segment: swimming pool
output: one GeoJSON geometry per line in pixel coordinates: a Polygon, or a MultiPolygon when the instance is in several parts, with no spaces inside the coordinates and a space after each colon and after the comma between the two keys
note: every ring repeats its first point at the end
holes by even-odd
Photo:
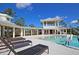
{"type": "Polygon", "coordinates": [[[77,39],[77,36],[73,36],[71,41],[69,45],[67,44],[65,45],[65,44],[67,37],[68,36],[55,35],[57,36],[49,36],[44,39],[46,40],[57,43],[58,44],[66,46],[73,47],[78,47],[79,49],[79,43],[77,39]]]}

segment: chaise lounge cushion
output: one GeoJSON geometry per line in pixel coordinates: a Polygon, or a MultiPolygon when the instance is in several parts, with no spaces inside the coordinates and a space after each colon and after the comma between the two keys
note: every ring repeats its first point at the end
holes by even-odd
{"type": "Polygon", "coordinates": [[[43,53],[44,51],[48,49],[48,46],[42,45],[43,44],[40,44],[36,45],[30,48],[23,50],[19,52],[17,52],[17,55],[39,55],[43,53]]]}
{"type": "Polygon", "coordinates": [[[31,42],[33,41],[27,40],[26,41],[22,41],[14,42],[12,43],[14,48],[15,49],[27,46],[33,43],[31,42]]]}

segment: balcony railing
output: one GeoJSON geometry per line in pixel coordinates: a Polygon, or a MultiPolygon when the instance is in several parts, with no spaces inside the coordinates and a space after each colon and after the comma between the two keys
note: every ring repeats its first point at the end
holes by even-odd
{"type": "Polygon", "coordinates": [[[56,28],[61,27],[63,26],[43,26],[43,28],[50,28],[48,29],[52,28],[56,28]]]}

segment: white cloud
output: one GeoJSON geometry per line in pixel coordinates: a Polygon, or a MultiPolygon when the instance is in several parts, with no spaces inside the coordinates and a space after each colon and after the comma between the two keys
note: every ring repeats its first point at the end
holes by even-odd
{"type": "Polygon", "coordinates": [[[16,3],[16,7],[20,9],[24,8],[29,7],[33,4],[30,3],[16,3]]]}
{"type": "Polygon", "coordinates": [[[78,20],[74,20],[70,23],[78,23],[78,20]]]}
{"type": "Polygon", "coordinates": [[[56,18],[60,18],[60,16],[56,16],[56,18]]]}

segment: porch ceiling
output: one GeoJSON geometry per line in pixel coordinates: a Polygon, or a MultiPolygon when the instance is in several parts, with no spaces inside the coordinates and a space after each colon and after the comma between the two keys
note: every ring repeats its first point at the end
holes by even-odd
{"type": "Polygon", "coordinates": [[[12,27],[21,28],[21,26],[19,26],[9,21],[6,21],[0,20],[0,24],[1,26],[5,26],[12,27]]]}

